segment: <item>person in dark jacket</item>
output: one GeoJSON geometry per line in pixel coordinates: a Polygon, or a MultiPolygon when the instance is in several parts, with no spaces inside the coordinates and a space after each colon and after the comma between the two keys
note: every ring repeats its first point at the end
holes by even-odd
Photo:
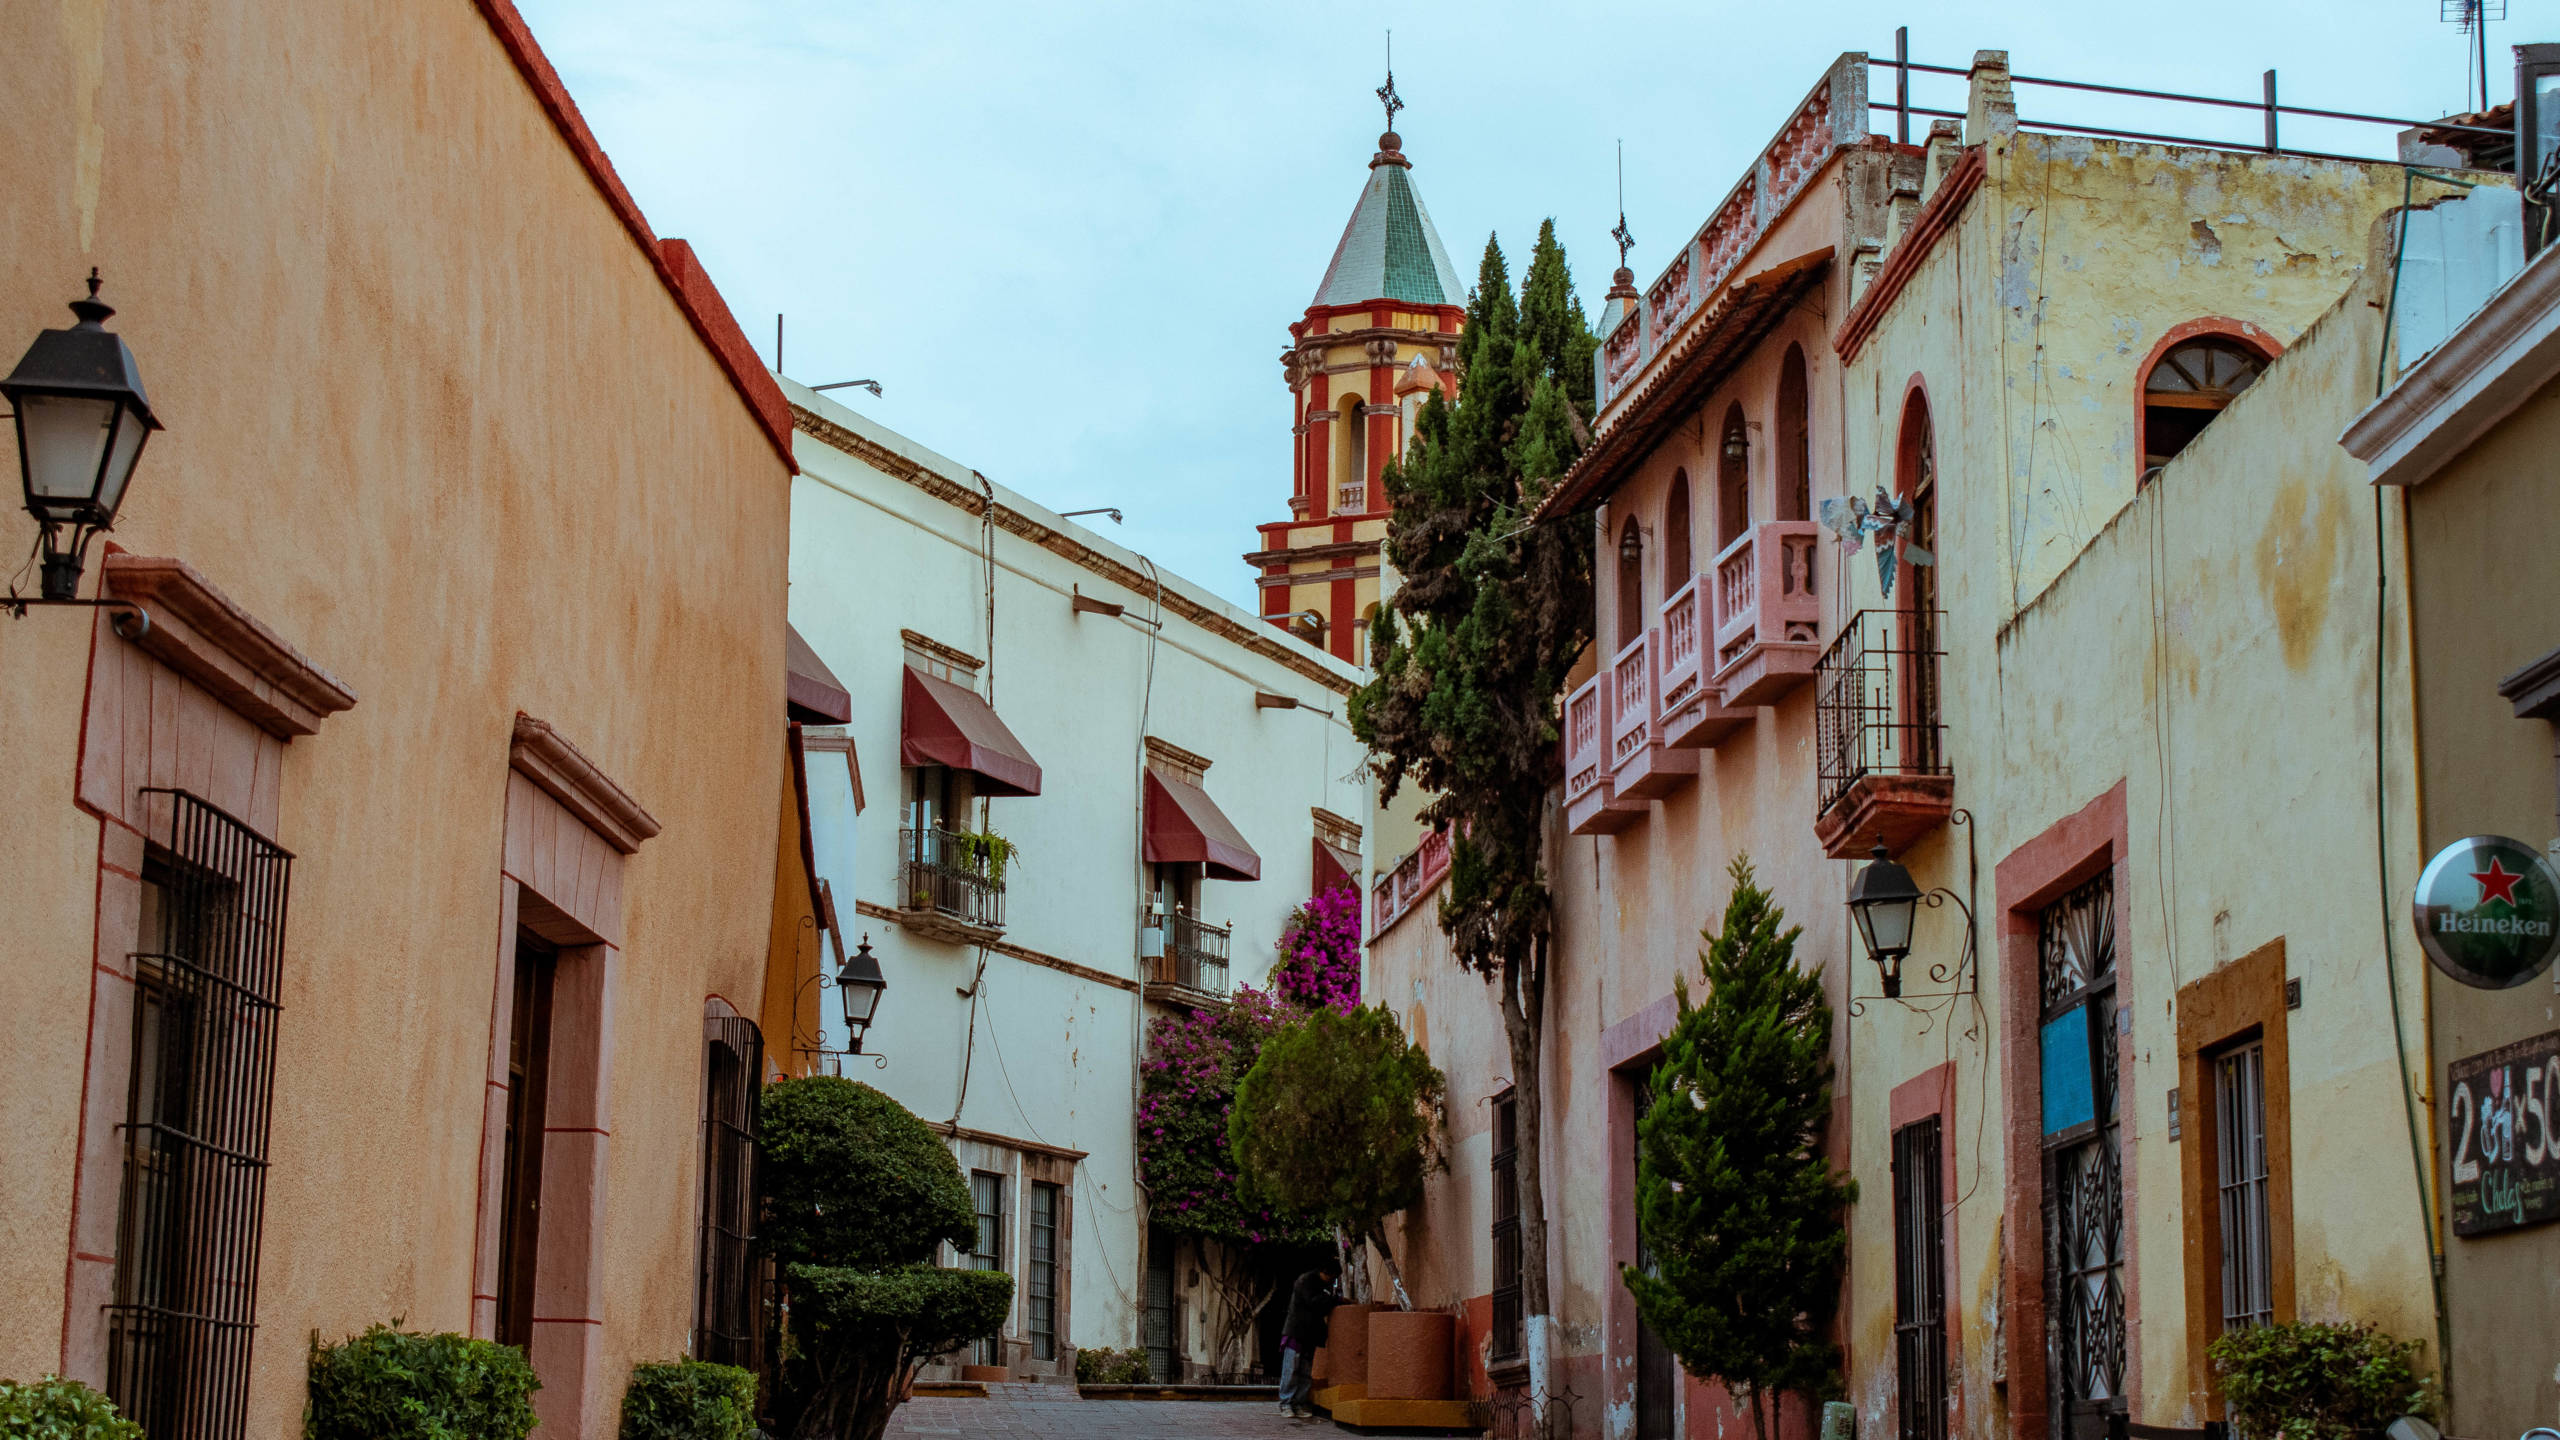
{"type": "Polygon", "coordinates": [[[1334,1287],[1341,1267],[1329,1258],[1298,1277],[1292,1289],[1282,1328],[1282,1355],[1279,1394],[1280,1414],[1293,1418],[1312,1418],[1313,1412],[1308,1403],[1312,1385],[1311,1369],[1314,1350],[1326,1342],[1330,1311],[1343,1300],[1334,1287]]]}

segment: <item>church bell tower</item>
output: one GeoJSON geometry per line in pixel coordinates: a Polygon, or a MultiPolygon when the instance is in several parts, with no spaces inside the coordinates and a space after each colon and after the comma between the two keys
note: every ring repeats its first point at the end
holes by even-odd
{"type": "Polygon", "coordinates": [[[1290,343],[1280,356],[1292,403],[1292,484],[1288,518],[1259,525],[1261,547],[1244,558],[1257,569],[1261,616],[1353,663],[1367,663],[1367,620],[1381,596],[1381,548],[1388,506],[1379,479],[1386,462],[1402,453],[1425,395],[1437,389],[1454,398],[1457,341],[1467,294],[1425,210],[1393,123],[1400,101],[1391,74],[1378,92],[1390,125],[1369,165],[1367,180],[1312,302],[1289,330],[1290,343]]]}

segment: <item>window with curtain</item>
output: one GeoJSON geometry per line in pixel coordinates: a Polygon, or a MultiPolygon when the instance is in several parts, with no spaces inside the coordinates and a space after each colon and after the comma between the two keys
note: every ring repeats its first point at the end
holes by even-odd
{"type": "Polygon", "coordinates": [[[1663,548],[1663,593],[1666,602],[1690,581],[1693,573],[1690,488],[1685,469],[1675,470],[1666,501],[1660,534],[1663,548]]]}

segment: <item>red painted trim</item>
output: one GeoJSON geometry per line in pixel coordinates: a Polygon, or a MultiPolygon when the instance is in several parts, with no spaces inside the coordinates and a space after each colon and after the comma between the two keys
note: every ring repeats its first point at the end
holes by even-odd
{"type": "Polygon", "coordinates": [[[1604,1069],[1616,1071],[1649,1059],[1656,1052],[1677,1018],[1677,996],[1667,994],[1617,1022],[1606,1027],[1600,1036],[1601,1058],[1604,1069]]]}
{"type": "Polygon", "coordinates": [[[600,1326],[604,1323],[602,1319],[581,1317],[556,1317],[532,1316],[529,1323],[542,1324],[589,1325],[600,1326]]]}
{"type": "Polygon", "coordinates": [[[1844,364],[1852,362],[1903,288],[1979,187],[1985,172],[1984,149],[1978,145],[1969,150],[1922,208],[1834,337],[1834,348],[1844,364]]]}
{"type": "Polygon", "coordinates": [[[73,1257],[77,1261],[91,1263],[113,1264],[116,1258],[112,1256],[97,1255],[84,1252],[75,1251],[73,1257]]]}
{"type": "Polygon", "coordinates": [[[544,1134],[592,1134],[610,1139],[611,1131],[595,1127],[545,1126],[544,1128],[544,1134]]]}
{"type": "Polygon", "coordinates": [[[1329,652],[1348,662],[1354,660],[1353,647],[1357,628],[1356,603],[1356,581],[1346,579],[1331,582],[1329,600],[1332,616],[1327,637],[1329,652]]]}
{"type": "MultiPolygon", "coordinates": [[[[2041,1015],[2037,915],[2042,908],[2098,872],[2115,867],[2119,1012],[2134,1013],[2131,923],[2127,783],[2120,778],[2108,791],[2011,851],[1995,865],[2002,1086],[2013,1118],[2040,1114],[2041,1078],[2037,1030],[2041,1015]]],[[[2009,1348],[2009,1412],[2016,1415],[2043,1415],[2046,1405],[2042,1211],[2044,1196],[2040,1124],[2020,1118],[2005,1139],[2004,1256],[2009,1312],[2004,1328],[2009,1348]]],[[[2130,1074],[2138,1046],[2121,1047],[2121,1094],[2134,1095],[2130,1074]]],[[[2130,1342],[2127,1384],[2138,1395],[2139,1326],[2130,1342]]],[[[2138,1266],[2127,1266],[2127,1313],[2136,1313],[2138,1266]]],[[[2135,1215],[2133,1170],[2124,1166],[2124,1211],[2135,1215]]],[[[2125,1125],[2124,1144],[2134,1145],[2136,1125],[2125,1125]]]]}
{"type": "MultiPolygon", "coordinates": [[[[102,909],[105,867],[104,828],[101,824],[98,845],[99,873],[93,882],[92,932],[93,974],[83,1042],[83,1060],[72,1178],[72,1200],[66,1244],[65,1280],[56,1372],[61,1373],[69,1368],[69,1336],[79,1254],[76,1243],[81,1219],[81,1192],[87,1161],[86,1152],[88,1105],[97,1023],[98,982],[95,973],[103,967],[97,921],[102,909]]],[[[85,702],[81,729],[85,738],[87,718],[85,702]]],[[[77,789],[77,766],[75,762],[75,796],[77,789]]]]}
{"type": "Polygon", "coordinates": [[[2201,335],[2222,335],[2256,351],[2270,364],[2284,353],[2285,345],[2257,324],[2222,315],[2200,317],[2169,327],[2151,349],[2136,372],[2134,394],[2136,431],[2134,453],[2138,469],[2137,484],[2147,483],[2147,405],[2144,401],[2150,375],[2165,354],[2177,345],[2201,335]]]}
{"type": "MultiPolygon", "coordinates": [[[[1958,1252],[1961,1228],[1955,1221],[1962,1192],[1958,1186],[1956,1130],[1957,1077],[1954,1062],[1945,1061],[1894,1087],[1889,1096],[1889,1138],[1911,1123],[1933,1117],[1939,1121],[1941,1150],[1940,1180],[1942,1208],[1942,1301],[1946,1333],[1962,1334],[1962,1273],[1958,1252]]],[[[1960,1384],[1947,1386],[1951,1407],[1945,1433],[1963,1434],[1964,1396],[1960,1384]]]]}
{"type": "Polygon", "coordinates": [[[556,72],[510,0],[474,0],[483,17],[593,183],[649,259],[670,294],[765,431],[789,473],[796,474],[789,407],[773,378],[759,362],[728,308],[684,241],[657,238],[592,134],[556,72]]]}

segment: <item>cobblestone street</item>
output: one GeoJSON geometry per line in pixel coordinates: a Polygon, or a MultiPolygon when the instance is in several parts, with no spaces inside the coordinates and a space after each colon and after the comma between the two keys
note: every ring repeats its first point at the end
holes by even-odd
{"type": "Polygon", "coordinates": [[[1290,1421],[1274,1414],[1274,1401],[1232,1401],[1082,1400],[1067,1391],[1059,1399],[996,1393],[984,1398],[919,1397],[898,1408],[888,1428],[887,1440],[938,1440],[942,1437],[1106,1437],[1110,1440],[1218,1440],[1285,1436],[1330,1437],[1340,1434],[1328,1421],[1290,1421]]]}

